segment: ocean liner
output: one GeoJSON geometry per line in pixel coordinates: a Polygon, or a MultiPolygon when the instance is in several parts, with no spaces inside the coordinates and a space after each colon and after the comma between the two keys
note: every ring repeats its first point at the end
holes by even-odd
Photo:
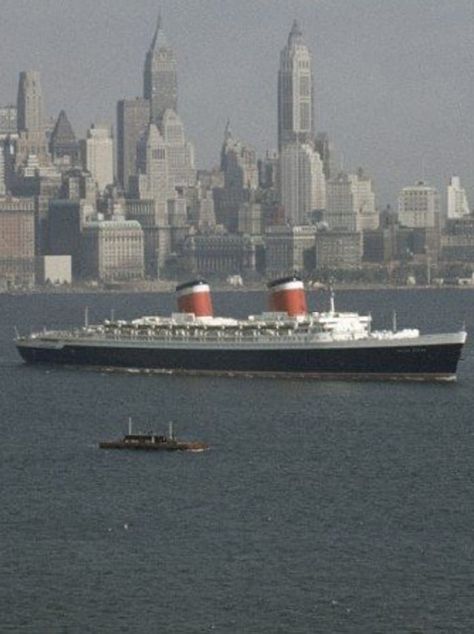
{"type": "Polygon", "coordinates": [[[17,337],[15,343],[25,362],[144,369],[176,372],[304,376],[318,378],[427,379],[454,379],[463,346],[467,337],[465,330],[444,334],[420,334],[418,329],[371,330],[371,315],[336,311],[333,293],[327,312],[308,312],[303,282],[296,275],[269,282],[269,311],[243,319],[214,317],[209,285],[203,280],[196,280],[176,286],[178,311],[169,317],[145,316],[131,321],[111,320],[66,331],[46,331],[17,337]]]}

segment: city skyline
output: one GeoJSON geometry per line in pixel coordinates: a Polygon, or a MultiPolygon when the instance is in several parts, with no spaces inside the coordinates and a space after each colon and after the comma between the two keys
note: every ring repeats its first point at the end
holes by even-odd
{"type": "Polygon", "coordinates": [[[31,68],[40,71],[46,112],[55,118],[64,107],[78,136],[83,136],[92,121],[114,123],[117,100],[141,94],[143,61],[151,40],[158,11],[162,13],[165,33],[176,54],[181,117],[196,148],[196,165],[201,168],[217,165],[225,122],[229,118],[236,137],[254,146],[260,156],[277,147],[277,79],[279,55],[295,18],[299,21],[313,58],[317,131],[326,131],[336,149],[337,163],[354,172],[361,164],[374,179],[380,207],[387,202],[395,204],[398,191],[424,176],[430,184],[443,190],[452,174],[460,175],[471,197],[474,183],[473,123],[468,113],[472,110],[473,92],[470,76],[474,46],[472,35],[473,5],[467,1],[437,2],[400,0],[395,8],[374,0],[361,0],[357,3],[301,2],[265,2],[256,6],[244,0],[234,7],[231,3],[203,0],[194,3],[142,1],[139,8],[105,0],[96,5],[86,0],[78,10],[73,3],[50,1],[40,7],[30,1],[15,2],[6,0],[0,29],[6,53],[0,62],[1,103],[15,102],[18,72],[31,68]]]}

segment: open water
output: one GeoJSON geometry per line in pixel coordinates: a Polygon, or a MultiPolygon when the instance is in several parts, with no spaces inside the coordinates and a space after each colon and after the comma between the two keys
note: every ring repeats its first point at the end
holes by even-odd
{"type": "MultiPolygon", "coordinates": [[[[338,308],[371,311],[376,325],[389,327],[396,307],[399,327],[417,326],[426,331],[458,330],[464,320],[471,335],[459,368],[459,382],[447,384],[420,383],[314,382],[309,380],[189,377],[24,366],[11,343],[14,325],[22,332],[47,326],[67,326],[80,323],[87,303],[91,321],[103,320],[114,309],[116,318],[171,312],[175,301],[170,294],[42,295],[0,296],[0,632],[39,633],[283,633],[470,633],[474,631],[474,353],[474,290],[340,291],[338,308]],[[129,414],[145,430],[167,431],[167,422],[173,419],[178,436],[207,441],[212,449],[201,454],[107,452],[98,449],[98,441],[123,435],[129,414]]],[[[216,313],[241,315],[262,310],[264,295],[259,293],[215,293],[216,313]]],[[[328,296],[311,293],[311,309],[321,308],[328,296]]]]}

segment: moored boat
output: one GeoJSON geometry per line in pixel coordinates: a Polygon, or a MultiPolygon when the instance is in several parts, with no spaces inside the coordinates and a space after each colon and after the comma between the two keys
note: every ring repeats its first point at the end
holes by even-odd
{"type": "Polygon", "coordinates": [[[172,423],[169,424],[169,432],[167,436],[153,432],[143,433],[141,432],[133,433],[132,428],[132,422],[129,418],[129,427],[128,434],[119,439],[110,441],[103,441],[99,443],[99,448],[106,449],[123,449],[153,451],[179,451],[202,452],[209,448],[205,442],[180,440],[175,437],[173,430],[172,423]]]}

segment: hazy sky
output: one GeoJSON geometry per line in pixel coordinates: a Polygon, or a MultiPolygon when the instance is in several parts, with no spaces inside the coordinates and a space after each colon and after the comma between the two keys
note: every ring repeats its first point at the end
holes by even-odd
{"type": "Polygon", "coordinates": [[[313,57],[317,129],[327,131],[346,170],[363,166],[373,176],[380,206],[394,201],[400,188],[424,176],[431,183],[442,188],[453,173],[461,176],[470,195],[474,192],[474,0],[161,0],[0,0],[0,104],[16,102],[18,72],[27,69],[40,70],[47,112],[55,116],[64,107],[78,136],[83,136],[88,125],[95,121],[115,122],[116,100],[141,94],[143,65],[160,5],[168,39],[176,51],[178,66],[179,109],[189,138],[195,143],[198,167],[217,165],[226,118],[230,118],[234,135],[253,145],[260,154],[276,147],[276,91],[279,56],[294,18],[299,20],[313,57]]]}

